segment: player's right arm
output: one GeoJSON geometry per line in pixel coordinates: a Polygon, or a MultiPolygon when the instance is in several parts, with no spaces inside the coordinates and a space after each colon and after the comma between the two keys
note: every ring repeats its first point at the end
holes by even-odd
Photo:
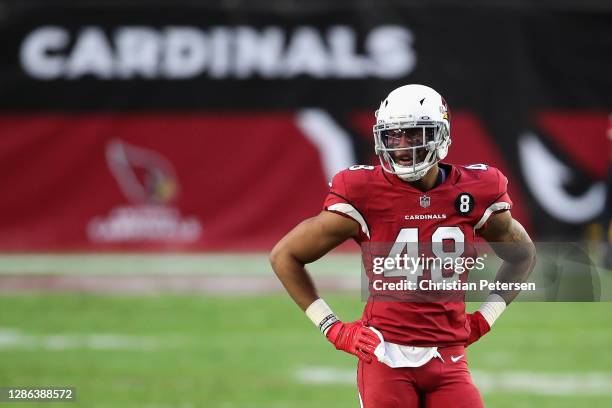
{"type": "Polygon", "coordinates": [[[370,362],[376,346],[379,342],[378,337],[359,322],[343,323],[335,315],[323,299],[319,297],[313,282],[305,268],[306,264],[315,261],[346,240],[357,236],[359,232],[359,224],[351,219],[329,211],[323,211],[318,215],[299,224],[277,243],[270,255],[270,261],[274,271],[287,291],[296,303],[307,315],[337,349],[345,351],[356,356],[366,362],[370,362]]]}
{"type": "Polygon", "coordinates": [[[323,211],[318,215],[304,221],[299,224],[279,241],[273,249],[270,255],[270,261],[273,269],[289,294],[300,308],[304,311],[315,301],[319,298],[311,278],[305,269],[305,265],[315,261],[346,240],[358,235],[359,225],[353,220],[329,211],[323,211]]]}

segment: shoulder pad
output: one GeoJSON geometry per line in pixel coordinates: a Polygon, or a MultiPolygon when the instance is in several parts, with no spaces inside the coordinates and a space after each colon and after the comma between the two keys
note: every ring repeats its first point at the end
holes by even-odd
{"type": "Polygon", "coordinates": [[[359,200],[367,191],[366,187],[381,170],[379,166],[363,165],[355,165],[341,171],[334,176],[330,184],[330,192],[345,198],[348,201],[359,200]]]}

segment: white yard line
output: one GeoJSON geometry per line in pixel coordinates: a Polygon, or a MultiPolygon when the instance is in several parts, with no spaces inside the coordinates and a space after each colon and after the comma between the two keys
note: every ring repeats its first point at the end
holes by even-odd
{"type": "MultiPolygon", "coordinates": [[[[229,274],[216,276],[188,274],[163,274],[155,275],[133,274],[100,274],[96,275],[88,274],[52,275],[35,274],[27,275],[0,275],[0,294],[35,293],[104,293],[141,294],[186,293],[203,293],[213,295],[236,296],[250,296],[260,294],[280,293],[283,289],[276,276],[238,276],[229,274]]],[[[360,285],[359,278],[323,276],[316,279],[320,290],[343,291],[359,291],[360,285]]]]}
{"type": "Polygon", "coordinates": [[[474,381],[483,392],[516,392],[543,395],[612,395],[612,374],[598,372],[576,373],[540,373],[525,371],[493,372],[474,370],[472,373],[474,381]]]}
{"type": "MultiPolygon", "coordinates": [[[[530,394],[558,396],[568,395],[612,395],[612,373],[595,372],[577,373],[547,373],[523,371],[499,371],[493,372],[477,370],[471,370],[472,378],[482,393],[500,392],[530,394]]],[[[295,378],[298,382],[306,384],[331,385],[356,385],[356,371],[329,367],[303,367],[295,371],[295,378]]]]}
{"type": "Polygon", "coordinates": [[[80,349],[103,350],[153,351],[165,348],[172,348],[182,343],[181,339],[175,338],[162,339],[158,338],[108,333],[74,334],[58,334],[48,335],[28,334],[16,329],[6,328],[0,327],[0,350],[8,349],[15,350],[33,350],[58,351],[80,349]]]}
{"type": "MultiPolygon", "coordinates": [[[[145,275],[156,274],[174,274],[178,273],[200,275],[230,274],[242,276],[269,276],[273,275],[268,259],[268,253],[263,253],[195,254],[123,253],[119,254],[100,253],[82,254],[0,254],[0,275],[72,274],[141,274],[145,275]]],[[[320,276],[360,276],[360,255],[355,253],[334,253],[312,264],[310,268],[313,274],[320,276]]]]}

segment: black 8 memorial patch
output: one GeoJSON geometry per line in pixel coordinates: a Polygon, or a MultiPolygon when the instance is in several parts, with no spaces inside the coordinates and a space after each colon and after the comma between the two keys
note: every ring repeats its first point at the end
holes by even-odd
{"type": "Polygon", "coordinates": [[[474,207],[475,202],[472,195],[464,192],[458,195],[455,201],[455,207],[457,212],[462,215],[466,215],[470,214],[474,207]]]}

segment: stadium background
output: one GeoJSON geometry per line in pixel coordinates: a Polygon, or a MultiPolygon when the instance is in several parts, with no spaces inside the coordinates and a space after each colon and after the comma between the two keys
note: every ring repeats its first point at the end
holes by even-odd
{"type": "MultiPolygon", "coordinates": [[[[292,225],[319,211],[332,174],[355,163],[374,163],[371,133],[374,109],[390,90],[405,83],[425,83],[442,92],[451,107],[453,143],[448,160],[458,163],[486,163],[500,168],[509,178],[514,214],[538,241],[584,241],[592,243],[594,261],[605,265],[610,216],[610,190],[612,83],[612,7],[606,1],[467,1],[303,1],[246,1],[108,1],[0,2],[0,134],[0,159],[4,183],[0,183],[0,386],[64,385],[77,387],[77,406],[295,407],[325,404],[356,406],[352,358],[333,351],[279,288],[266,261],[266,252],[292,225]]],[[[609,406],[612,401],[611,317],[609,303],[514,304],[490,335],[469,350],[470,363],[487,402],[493,406],[609,406]]],[[[359,316],[359,260],[349,243],[333,255],[313,265],[312,272],[335,310],[346,320],[359,316]]]]}

